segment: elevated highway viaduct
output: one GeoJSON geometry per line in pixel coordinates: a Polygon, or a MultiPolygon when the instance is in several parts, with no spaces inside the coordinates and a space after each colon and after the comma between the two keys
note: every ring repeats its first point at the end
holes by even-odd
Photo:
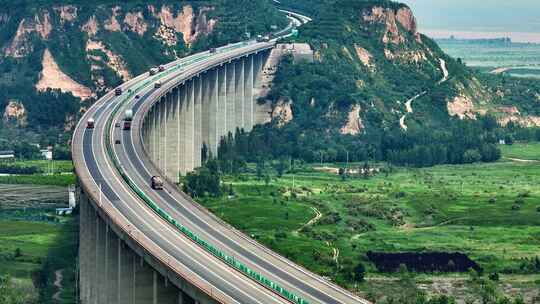
{"type": "Polygon", "coordinates": [[[111,91],[88,110],[76,129],[73,138],[73,158],[81,189],[79,262],[80,302],[98,304],[111,303],[369,303],[282,257],[221,221],[179,190],[176,184],[180,174],[184,174],[201,165],[203,144],[216,156],[219,139],[240,127],[248,131],[264,117],[258,114],[257,98],[264,93],[263,78],[270,53],[277,41],[266,42],[248,41],[193,55],[168,64],[164,71],[151,76],[147,73],[121,85],[123,93],[118,97],[111,91]],[[155,175],[166,177],[164,190],[153,190],[150,185],[150,178],[155,175]],[[130,130],[123,130],[124,111],[130,109],[134,114],[130,130]],[[86,126],[90,117],[95,121],[93,129],[86,126]]]}

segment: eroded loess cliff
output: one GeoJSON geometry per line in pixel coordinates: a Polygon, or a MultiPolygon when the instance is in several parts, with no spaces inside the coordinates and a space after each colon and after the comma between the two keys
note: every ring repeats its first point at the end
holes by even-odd
{"type": "Polygon", "coordinates": [[[37,94],[56,89],[63,94],[70,94],[84,101],[91,101],[122,82],[145,71],[153,66],[167,62],[213,45],[219,45],[241,39],[241,35],[246,29],[254,31],[266,31],[274,24],[283,26],[287,19],[272,6],[262,0],[249,1],[245,0],[225,0],[217,2],[184,1],[180,2],[166,1],[159,3],[153,1],[132,3],[119,3],[111,4],[107,1],[99,1],[80,4],[46,4],[28,2],[24,4],[9,3],[0,9],[0,78],[8,81],[0,81],[0,107],[5,108],[9,100],[16,99],[23,105],[34,102],[28,93],[32,91],[37,94]],[[238,21],[230,18],[246,21],[240,26],[238,21]]]}
{"type": "Polygon", "coordinates": [[[405,5],[387,1],[338,1],[284,0],[283,5],[305,11],[317,16],[314,21],[300,30],[301,39],[308,41],[313,47],[318,67],[299,67],[283,64],[278,81],[283,79],[283,84],[275,83],[275,90],[269,95],[274,96],[274,103],[283,98],[295,99],[295,119],[301,124],[311,125],[310,120],[315,116],[324,122],[320,126],[338,134],[363,134],[357,131],[351,132],[352,115],[361,119],[363,131],[377,129],[399,129],[403,131],[427,127],[441,128],[455,118],[463,120],[475,120],[487,115],[494,115],[502,126],[511,122],[525,126],[535,126],[540,113],[536,96],[540,93],[538,86],[525,85],[524,80],[500,81],[488,80],[469,69],[458,60],[445,54],[433,40],[418,31],[418,23],[411,9],[405,5]],[[514,105],[520,113],[508,113],[501,110],[501,105],[514,105]],[[317,98],[318,106],[314,107],[309,104],[313,98],[317,98]],[[493,81],[498,88],[494,88],[493,81]]]}

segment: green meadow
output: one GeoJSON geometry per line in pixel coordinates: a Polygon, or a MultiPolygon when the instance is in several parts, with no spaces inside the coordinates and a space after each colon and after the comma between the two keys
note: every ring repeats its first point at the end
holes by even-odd
{"type": "MultiPolygon", "coordinates": [[[[384,172],[367,178],[352,174],[344,178],[334,173],[315,170],[317,165],[298,168],[278,179],[274,173],[272,180],[258,179],[254,173],[226,177],[224,183],[228,189],[232,184],[234,195],[221,198],[207,198],[200,201],[211,211],[264,244],[310,269],[352,289],[354,284],[341,271],[345,265],[354,265],[360,261],[366,266],[368,281],[359,286],[361,291],[380,293],[381,289],[375,287],[382,276],[391,281],[396,275],[378,272],[366,256],[367,251],[387,252],[462,252],[481,266],[486,274],[496,272],[507,278],[507,283],[520,275],[519,281],[527,286],[537,284],[540,272],[531,269],[531,260],[540,255],[540,164],[504,160],[496,163],[433,167],[420,169],[406,168],[388,168],[383,164],[371,166],[385,168],[384,172]]],[[[504,146],[504,158],[534,159],[540,155],[540,144],[504,146]]],[[[453,274],[429,274],[429,279],[424,276],[422,280],[450,278],[453,274]]]]}

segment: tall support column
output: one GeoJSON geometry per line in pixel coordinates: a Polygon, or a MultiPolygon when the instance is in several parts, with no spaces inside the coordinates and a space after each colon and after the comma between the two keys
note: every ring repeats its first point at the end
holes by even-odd
{"type": "Polygon", "coordinates": [[[246,60],[244,68],[245,68],[244,73],[245,77],[244,88],[244,129],[249,132],[252,129],[254,112],[253,104],[254,72],[254,55],[250,55],[246,60]]]}
{"type": "Polygon", "coordinates": [[[149,144],[148,153],[152,162],[154,162],[154,145],[153,130],[154,126],[153,113],[153,109],[150,109],[148,114],[147,131],[148,140],[149,144]]]}
{"type": "Polygon", "coordinates": [[[199,75],[194,81],[194,124],[195,128],[194,135],[194,147],[193,151],[194,159],[194,168],[197,168],[201,166],[201,160],[202,136],[202,100],[203,88],[202,84],[203,80],[202,75],[199,75]]]}
{"type": "Polygon", "coordinates": [[[166,176],[168,176],[168,153],[170,142],[168,136],[169,131],[168,128],[169,116],[168,97],[166,94],[162,99],[163,106],[162,109],[164,113],[164,119],[162,127],[163,131],[163,145],[164,145],[163,149],[164,155],[163,160],[162,169],[166,176]]]}
{"type": "Polygon", "coordinates": [[[134,304],[154,304],[154,275],[155,271],[150,267],[140,258],[138,259],[141,260],[137,262],[135,266],[135,300],[134,304]]]}
{"type": "Polygon", "coordinates": [[[156,287],[157,295],[156,303],[163,304],[177,304],[178,300],[178,294],[179,290],[174,286],[164,277],[156,273],[157,275],[156,287]]]}
{"type": "Polygon", "coordinates": [[[95,296],[96,304],[106,303],[106,298],[107,278],[105,268],[106,270],[106,231],[105,224],[100,218],[96,216],[96,248],[95,246],[96,254],[96,262],[95,266],[96,270],[96,278],[97,293],[95,296]]]}
{"type": "Polygon", "coordinates": [[[240,129],[244,129],[244,116],[245,118],[244,109],[244,87],[245,81],[244,77],[245,67],[244,69],[245,59],[243,58],[238,60],[234,63],[235,67],[235,116],[236,120],[235,125],[240,129]]]}
{"type": "Polygon", "coordinates": [[[145,130],[146,128],[145,135],[145,139],[147,143],[146,152],[147,150],[148,155],[151,160],[153,159],[152,152],[153,145],[152,144],[151,129],[152,123],[151,116],[152,118],[151,110],[152,109],[150,109],[145,119],[145,130]]]}
{"type": "Polygon", "coordinates": [[[160,153],[161,160],[158,166],[162,171],[165,171],[166,165],[166,156],[167,158],[166,151],[167,144],[166,131],[166,99],[163,97],[161,97],[158,110],[160,114],[160,124],[159,122],[160,127],[159,131],[160,131],[160,153]]]}
{"type": "Polygon", "coordinates": [[[186,139],[185,146],[186,160],[187,158],[186,164],[185,173],[192,171],[194,167],[195,163],[194,159],[195,133],[195,104],[194,106],[195,98],[195,79],[193,79],[186,84],[187,94],[186,120],[186,139]]]}
{"type": "Polygon", "coordinates": [[[219,92],[218,99],[218,145],[221,138],[227,134],[227,65],[223,65],[217,70],[219,71],[218,78],[219,76],[218,87],[219,92]]]}
{"type": "Polygon", "coordinates": [[[210,100],[209,111],[209,148],[213,157],[217,156],[217,145],[219,144],[218,137],[218,91],[219,73],[217,68],[209,72],[210,91],[210,95],[209,102],[210,100]]]}
{"type": "Polygon", "coordinates": [[[183,138],[182,135],[184,130],[183,125],[184,121],[182,115],[182,96],[184,90],[182,86],[177,87],[178,92],[176,96],[176,123],[178,130],[176,136],[178,143],[176,151],[179,153],[176,156],[177,165],[177,169],[178,175],[183,174],[182,160],[183,152],[182,148],[184,143],[182,142],[183,138]]]}
{"type": "Polygon", "coordinates": [[[158,167],[161,161],[161,140],[160,131],[161,111],[159,111],[159,100],[155,105],[154,103],[155,117],[156,120],[155,125],[154,136],[156,139],[156,147],[155,145],[156,151],[156,161],[155,163],[158,167]]]}
{"type": "Polygon", "coordinates": [[[88,229],[88,206],[89,202],[85,194],[81,190],[79,208],[80,212],[79,217],[80,224],[79,233],[79,276],[80,294],[79,296],[81,304],[87,304],[89,299],[89,273],[88,264],[89,255],[88,248],[90,244],[89,240],[88,229]]]}
{"type": "Polygon", "coordinates": [[[227,115],[226,117],[227,133],[235,134],[236,122],[236,110],[235,112],[236,104],[236,68],[235,70],[236,64],[232,62],[226,65],[226,96],[227,94],[226,101],[226,109],[227,115]]]}
{"type": "Polygon", "coordinates": [[[134,304],[134,294],[135,288],[134,284],[135,280],[134,276],[135,274],[134,270],[135,264],[135,256],[127,246],[124,242],[119,241],[117,247],[118,262],[117,275],[118,284],[117,299],[118,304],[134,304]]]}
{"type": "Polygon", "coordinates": [[[208,150],[210,147],[210,132],[209,134],[210,128],[210,105],[211,89],[210,91],[211,86],[210,73],[208,72],[204,72],[201,77],[202,96],[201,101],[202,105],[201,116],[202,121],[201,124],[202,141],[206,146],[208,150]]]}
{"type": "Polygon", "coordinates": [[[107,250],[107,265],[106,269],[107,275],[107,285],[108,289],[107,294],[107,303],[116,303],[117,299],[117,294],[119,283],[119,279],[117,275],[117,271],[119,263],[118,248],[119,244],[119,240],[117,236],[114,232],[110,230],[109,226],[107,226],[107,237],[108,241],[107,250]]]}
{"type": "Polygon", "coordinates": [[[169,173],[169,177],[175,182],[179,183],[178,160],[179,148],[178,141],[178,101],[177,99],[178,89],[173,89],[169,95],[169,109],[170,117],[168,125],[168,137],[170,142],[168,151],[169,173]]]}
{"type": "MultiPolygon", "coordinates": [[[[254,102],[254,113],[255,111],[256,104],[256,100],[259,96],[260,98],[261,89],[262,89],[261,85],[262,76],[264,72],[263,70],[264,66],[264,62],[266,57],[266,52],[260,52],[254,55],[253,78],[253,84],[254,90],[253,88],[254,102]]],[[[255,124],[255,120],[254,118],[253,124],[255,124]]]]}
{"type": "Polygon", "coordinates": [[[142,131],[141,129],[142,135],[142,143],[145,150],[148,151],[148,147],[147,142],[148,142],[147,131],[146,126],[147,128],[147,122],[148,116],[145,116],[142,121],[142,127],[141,125],[142,131]]]}
{"type": "Polygon", "coordinates": [[[153,153],[154,155],[153,160],[154,164],[158,165],[159,159],[159,132],[158,134],[159,126],[158,113],[157,108],[157,104],[154,104],[152,108],[153,112],[153,126],[152,135],[154,148],[153,149],[153,153]]]}
{"type": "Polygon", "coordinates": [[[88,282],[89,286],[88,295],[88,303],[96,304],[97,300],[97,281],[96,277],[97,273],[96,265],[97,261],[97,232],[97,217],[96,212],[92,206],[88,204],[87,230],[88,242],[89,243],[88,250],[88,273],[89,277],[88,282]]]}
{"type": "Polygon", "coordinates": [[[181,142],[180,146],[181,160],[180,171],[182,175],[185,175],[187,170],[187,134],[188,136],[187,127],[187,123],[188,91],[188,83],[184,83],[181,88],[181,97],[180,120],[180,138],[181,142]]]}
{"type": "Polygon", "coordinates": [[[149,151],[150,147],[150,144],[151,140],[149,135],[150,125],[150,118],[148,114],[145,118],[144,127],[144,132],[145,134],[143,138],[144,138],[146,147],[146,151],[149,151]]]}

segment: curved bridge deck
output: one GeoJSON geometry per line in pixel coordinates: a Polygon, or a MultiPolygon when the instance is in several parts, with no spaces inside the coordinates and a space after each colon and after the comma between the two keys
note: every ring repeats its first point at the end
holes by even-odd
{"type": "Polygon", "coordinates": [[[81,238],[80,255],[81,299],[83,303],[272,303],[369,303],[280,256],[221,221],[176,188],[177,174],[188,172],[201,164],[201,146],[206,143],[215,154],[219,138],[238,128],[250,129],[256,122],[255,116],[256,100],[262,90],[260,78],[265,72],[265,63],[275,42],[250,42],[227,46],[212,53],[205,52],[176,61],[166,66],[166,70],[153,76],[144,74],[122,85],[124,93],[119,97],[110,92],[90,108],[76,130],[73,139],[73,156],[84,199],[81,205],[81,238]],[[149,182],[152,175],[168,176],[164,191],[156,191],[151,188],[149,182]],[[123,111],[130,108],[135,113],[130,130],[122,130],[123,111]],[[95,120],[95,129],[85,128],[86,120],[91,117],[95,120]],[[153,86],[158,80],[162,87],[153,86]]]}

